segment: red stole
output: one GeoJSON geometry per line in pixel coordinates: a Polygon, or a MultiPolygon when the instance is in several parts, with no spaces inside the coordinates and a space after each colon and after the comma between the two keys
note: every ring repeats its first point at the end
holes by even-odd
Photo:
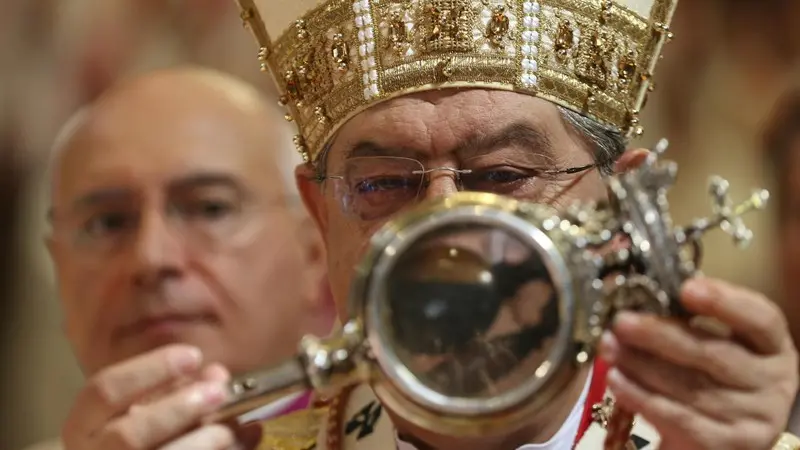
{"type": "Polygon", "coordinates": [[[593,422],[593,415],[592,410],[594,405],[602,403],[606,394],[607,387],[606,382],[607,375],[609,368],[607,364],[599,359],[595,360],[593,367],[592,378],[584,406],[583,412],[578,433],[576,437],[574,445],[578,443],[593,422]]]}

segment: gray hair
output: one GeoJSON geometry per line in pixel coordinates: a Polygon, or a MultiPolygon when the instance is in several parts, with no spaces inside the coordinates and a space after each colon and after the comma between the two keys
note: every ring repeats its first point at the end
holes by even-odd
{"type": "MultiPolygon", "coordinates": [[[[586,145],[592,150],[594,161],[601,175],[611,175],[614,171],[615,162],[624,152],[626,148],[626,140],[623,134],[618,131],[609,128],[592,119],[586,117],[576,112],[561,106],[557,106],[562,118],[568,126],[578,133],[586,145]]],[[[314,166],[315,174],[319,180],[325,177],[327,169],[327,158],[332,145],[332,138],[325,145],[320,152],[319,157],[314,166]]]]}
{"type": "Polygon", "coordinates": [[[601,174],[606,175],[612,174],[614,170],[614,162],[624,153],[626,146],[626,141],[624,136],[619,132],[606,127],[596,121],[564,107],[558,106],[560,112],[563,120],[575,131],[581,136],[586,144],[590,146],[593,151],[594,160],[601,174]]]}

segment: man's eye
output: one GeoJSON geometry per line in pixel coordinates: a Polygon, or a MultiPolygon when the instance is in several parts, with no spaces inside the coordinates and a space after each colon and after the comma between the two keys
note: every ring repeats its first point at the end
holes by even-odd
{"type": "Polygon", "coordinates": [[[521,170],[515,170],[498,168],[496,169],[487,169],[476,171],[464,178],[465,183],[470,184],[470,189],[491,191],[492,189],[511,188],[515,185],[529,181],[535,178],[534,173],[527,173],[521,170]]]}
{"type": "Polygon", "coordinates": [[[401,177],[391,177],[373,178],[365,179],[355,183],[355,191],[359,194],[366,194],[398,189],[404,189],[415,188],[417,182],[406,177],[401,177]]]}
{"type": "Polygon", "coordinates": [[[193,202],[181,208],[180,211],[189,217],[194,219],[217,220],[225,217],[235,212],[236,206],[231,202],[220,200],[203,200],[199,201],[193,202]]]}
{"type": "Polygon", "coordinates": [[[491,170],[491,171],[482,172],[480,180],[485,181],[497,183],[509,183],[517,181],[528,178],[530,177],[528,175],[513,171],[505,170],[491,170]]]}
{"type": "Polygon", "coordinates": [[[116,233],[124,231],[135,225],[135,218],[127,214],[121,213],[105,213],[96,215],[89,219],[84,226],[84,232],[89,235],[98,237],[104,235],[116,233]]]}

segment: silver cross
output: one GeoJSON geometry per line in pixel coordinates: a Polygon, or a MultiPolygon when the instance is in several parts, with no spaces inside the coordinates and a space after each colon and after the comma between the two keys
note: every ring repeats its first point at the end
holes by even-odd
{"type": "Polygon", "coordinates": [[[733,204],[729,194],[730,182],[720,177],[712,177],[709,186],[709,193],[712,199],[712,217],[695,221],[686,234],[696,240],[707,231],[712,228],[719,227],[725,232],[732,236],[735,244],[740,247],[746,247],[753,238],[753,233],[744,223],[742,216],[751,211],[765,209],[769,196],[769,192],[765,190],[755,190],[747,200],[737,205],[733,204]]]}

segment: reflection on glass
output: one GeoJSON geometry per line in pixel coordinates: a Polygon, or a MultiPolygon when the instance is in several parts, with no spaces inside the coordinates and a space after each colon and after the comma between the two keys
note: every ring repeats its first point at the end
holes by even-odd
{"type": "Polygon", "coordinates": [[[546,268],[537,251],[525,245],[514,235],[498,229],[474,225],[458,225],[427,236],[417,242],[401,256],[390,274],[386,295],[390,311],[383,325],[391,338],[400,361],[426,386],[443,395],[470,398],[488,398],[517,387],[533,376],[546,360],[559,328],[559,314],[557,293],[546,268]]]}

